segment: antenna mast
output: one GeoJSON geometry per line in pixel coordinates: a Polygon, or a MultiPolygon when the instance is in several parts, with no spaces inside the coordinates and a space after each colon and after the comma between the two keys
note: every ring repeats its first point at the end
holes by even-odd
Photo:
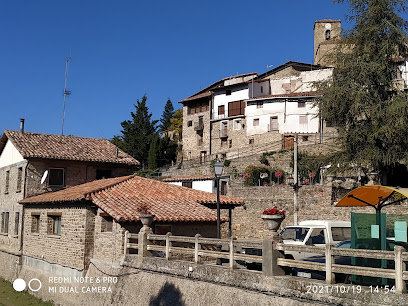
{"type": "Polygon", "coordinates": [[[64,135],[64,129],[65,111],[65,106],[66,96],[71,94],[71,91],[70,91],[66,89],[68,73],[68,64],[71,60],[71,57],[70,57],[66,59],[65,75],[64,92],[63,108],[62,125],[62,134],[60,135],[64,135]]]}

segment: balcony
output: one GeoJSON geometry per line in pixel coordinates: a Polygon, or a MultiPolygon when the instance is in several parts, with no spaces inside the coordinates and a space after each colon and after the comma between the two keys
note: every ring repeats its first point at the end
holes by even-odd
{"type": "Polygon", "coordinates": [[[204,129],[204,123],[201,121],[197,121],[199,122],[195,122],[194,125],[194,130],[196,131],[200,131],[204,129]]]}

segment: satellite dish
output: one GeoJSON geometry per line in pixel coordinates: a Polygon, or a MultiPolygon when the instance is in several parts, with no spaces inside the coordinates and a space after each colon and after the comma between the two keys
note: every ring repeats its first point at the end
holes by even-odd
{"type": "Polygon", "coordinates": [[[45,171],[41,179],[41,183],[42,185],[45,181],[48,175],[48,170],[45,170],[45,171]]]}

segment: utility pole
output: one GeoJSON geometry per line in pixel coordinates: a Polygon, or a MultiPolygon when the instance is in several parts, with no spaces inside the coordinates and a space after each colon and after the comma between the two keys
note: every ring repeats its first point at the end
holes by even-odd
{"type": "Polygon", "coordinates": [[[294,204],[293,208],[294,214],[293,212],[294,220],[294,225],[297,225],[298,223],[297,216],[298,196],[298,187],[299,189],[298,182],[298,166],[297,162],[298,158],[298,134],[296,133],[294,137],[294,204]]]}
{"type": "Polygon", "coordinates": [[[62,126],[62,131],[61,135],[64,135],[64,128],[65,112],[65,108],[66,96],[71,94],[71,91],[69,91],[66,89],[68,73],[68,64],[71,59],[71,57],[70,57],[66,59],[65,75],[64,92],[63,109],[62,126]]]}

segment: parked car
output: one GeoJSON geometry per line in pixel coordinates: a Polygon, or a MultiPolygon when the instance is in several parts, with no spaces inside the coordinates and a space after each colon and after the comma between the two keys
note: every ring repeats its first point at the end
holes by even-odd
{"type": "MultiPolygon", "coordinates": [[[[335,277],[336,283],[351,283],[351,282],[362,285],[376,285],[380,284],[381,280],[380,278],[369,277],[357,275],[353,278],[351,275],[345,274],[335,273],[335,277]]],[[[360,239],[356,239],[356,249],[367,249],[376,250],[380,249],[380,243],[379,239],[369,238],[362,238],[360,239]]],[[[322,280],[325,280],[325,271],[318,271],[307,269],[293,268],[297,276],[322,280]]],[[[358,266],[380,268],[381,266],[381,260],[377,259],[372,259],[359,257],[355,257],[355,265],[358,266]]],[[[334,255],[334,263],[341,265],[352,265],[352,257],[346,256],[334,255]]],[[[402,246],[408,252],[408,244],[404,242],[399,242],[387,239],[386,246],[387,250],[392,250],[397,246],[402,246]]],[[[325,263],[325,256],[323,255],[309,257],[303,260],[311,262],[325,263]]],[[[351,248],[351,241],[347,240],[336,245],[335,248],[351,248]]],[[[394,269],[395,265],[393,260],[387,260],[387,269],[394,269]]]]}
{"type": "MultiPolygon", "coordinates": [[[[342,241],[351,239],[351,223],[348,221],[324,220],[310,220],[301,222],[296,226],[286,226],[281,232],[282,239],[284,244],[304,245],[324,247],[326,244],[330,244],[334,245],[342,241]]],[[[290,258],[298,260],[302,260],[306,258],[318,254],[306,253],[308,252],[288,251],[284,252],[286,258],[290,258]]]]}
{"type": "MultiPolygon", "coordinates": [[[[284,244],[304,245],[317,246],[323,247],[327,244],[335,244],[344,240],[351,239],[351,223],[348,221],[324,220],[309,220],[300,222],[299,225],[286,227],[280,232],[284,244]]],[[[314,254],[312,253],[289,251],[285,251],[284,254],[286,258],[301,260],[314,254]]],[[[247,248],[243,247],[241,253],[245,254],[262,256],[262,249],[256,248],[247,248]]],[[[249,269],[262,270],[262,264],[253,262],[245,262],[241,263],[249,269]]],[[[293,271],[288,271],[286,272],[290,273],[293,271]]]]}

